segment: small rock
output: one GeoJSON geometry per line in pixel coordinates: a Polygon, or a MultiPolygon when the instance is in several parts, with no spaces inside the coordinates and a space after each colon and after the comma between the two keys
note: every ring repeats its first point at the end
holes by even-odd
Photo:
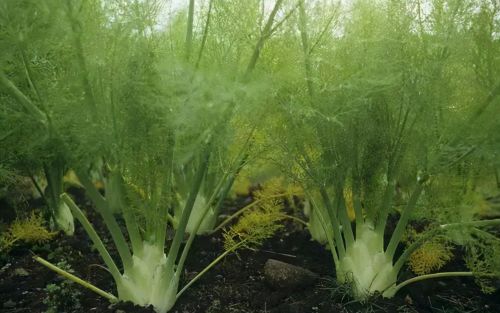
{"type": "Polygon", "coordinates": [[[22,268],[16,268],[14,271],[14,276],[19,276],[24,277],[29,276],[29,272],[26,269],[22,268]]]}
{"type": "Polygon", "coordinates": [[[411,295],[406,295],[404,299],[405,304],[412,305],[413,305],[413,299],[409,296],[411,295]]]}
{"type": "Polygon", "coordinates": [[[16,304],[17,303],[9,299],[8,301],[7,299],[7,301],[3,303],[3,307],[7,309],[10,309],[15,308],[16,304]]]}
{"type": "Polygon", "coordinates": [[[219,242],[220,240],[219,239],[215,237],[211,237],[210,239],[211,243],[215,243],[214,244],[219,242]]]}
{"type": "Polygon", "coordinates": [[[294,289],[303,288],[312,285],[318,277],[318,275],[308,270],[298,266],[293,265],[273,259],[269,259],[264,266],[264,273],[266,281],[268,284],[275,288],[282,289],[294,289]]]}
{"type": "Polygon", "coordinates": [[[10,263],[5,264],[1,269],[0,267],[0,274],[7,270],[12,264],[10,263]]]}

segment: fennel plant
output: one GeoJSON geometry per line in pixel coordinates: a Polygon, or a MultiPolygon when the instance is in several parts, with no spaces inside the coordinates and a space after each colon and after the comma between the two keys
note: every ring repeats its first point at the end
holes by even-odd
{"type": "MultiPolygon", "coordinates": [[[[473,204],[465,207],[466,215],[457,208],[464,200],[461,191],[443,177],[464,165],[473,164],[479,167],[487,163],[479,155],[487,155],[490,160],[494,158],[499,126],[495,117],[498,113],[499,82],[494,82],[485,90],[481,84],[469,84],[468,77],[474,76],[476,56],[464,55],[463,44],[474,47],[479,29],[476,23],[497,13],[492,6],[454,1],[431,1],[433,10],[424,13],[415,1],[401,3],[394,1],[380,1],[377,5],[363,1],[355,1],[350,11],[339,5],[331,10],[320,10],[300,0],[298,15],[295,19],[299,35],[290,31],[301,54],[289,50],[286,59],[301,57],[302,72],[291,68],[276,100],[284,127],[271,130],[276,134],[273,142],[281,148],[285,171],[301,184],[314,214],[309,224],[314,236],[323,237],[330,249],[338,282],[349,284],[353,297],[364,300],[377,292],[389,298],[408,284],[426,279],[453,276],[475,276],[486,291],[485,282],[499,275],[496,260],[500,254],[498,239],[487,232],[488,228],[498,225],[500,220],[478,220],[473,204]],[[425,274],[399,283],[399,276],[410,255],[419,247],[436,236],[445,236],[449,241],[466,246],[468,271],[425,274]],[[435,207],[433,220],[437,222],[421,238],[405,248],[400,244],[414,211],[435,207]],[[455,198],[455,207],[446,207],[428,196],[436,187],[448,184],[443,192],[455,198]],[[459,213],[461,220],[447,220],[442,217],[459,213]],[[388,225],[391,215],[398,217],[396,225],[388,225]],[[322,25],[314,24],[315,18],[327,21],[322,25]],[[350,210],[354,210],[354,221],[349,217],[350,210]],[[477,13],[479,8],[491,14],[477,13]],[[339,32],[333,37],[327,32],[339,32]],[[447,5],[453,9],[443,9],[447,5]]],[[[482,40],[489,40],[491,52],[499,49],[498,41],[492,39],[493,34],[483,27],[482,40]]],[[[499,71],[491,61],[489,70],[499,71]]]]}
{"type": "Polygon", "coordinates": [[[8,165],[11,171],[19,175],[30,177],[37,190],[46,203],[46,216],[54,227],[63,231],[69,235],[73,234],[74,228],[73,218],[69,209],[59,198],[64,188],[63,178],[67,170],[66,143],[67,137],[63,130],[66,125],[53,119],[54,110],[58,103],[60,92],[50,79],[57,72],[57,66],[62,66],[65,61],[58,62],[54,56],[62,50],[54,41],[45,39],[59,36],[62,43],[64,36],[60,36],[63,30],[60,24],[47,22],[52,19],[62,17],[57,11],[51,11],[54,7],[54,3],[36,4],[29,1],[18,2],[14,1],[6,1],[1,4],[0,25],[2,31],[0,63],[0,90],[3,104],[1,114],[0,140],[3,149],[0,156],[4,165],[8,165]],[[45,32],[46,38],[40,35],[45,32]],[[31,5],[31,10],[26,9],[31,5]]]}
{"type": "MultiPolygon", "coordinates": [[[[45,22],[65,32],[60,39],[57,32],[46,34],[50,42],[62,39],[55,52],[53,73],[41,81],[52,87],[46,91],[53,101],[49,115],[34,103],[32,94],[17,87],[20,81],[2,80],[9,101],[15,99],[43,125],[49,117],[58,127],[54,133],[65,138],[59,145],[51,146],[48,152],[55,153],[63,146],[65,166],[74,170],[92,205],[104,223],[117,252],[112,254],[86,216],[84,208],[80,208],[67,193],[60,196],[62,189],[50,188],[50,194],[70,209],[90,237],[116,285],[117,297],[38,257],[37,261],[66,277],[113,301],[128,301],[145,306],[151,305],[160,313],[169,311],[177,299],[198,277],[179,291],[179,283],[190,248],[202,225],[211,227],[236,176],[249,157],[254,130],[262,118],[259,95],[265,87],[250,80],[265,43],[280,26],[274,21],[283,1],[278,1],[266,23],[268,31],[253,43],[241,48],[249,53],[248,65],[241,71],[238,61],[228,65],[223,56],[215,54],[203,58],[204,44],[198,47],[197,32],[192,28],[198,15],[191,0],[188,11],[186,39],[181,41],[177,36],[186,25],[181,16],[184,12],[172,15],[166,30],[158,30],[158,18],[161,7],[158,2],[102,1],[48,1],[33,9],[34,1],[25,0],[19,11],[39,14],[38,10],[59,18],[45,22]],[[197,64],[191,64],[190,55],[199,48],[197,64]],[[96,178],[104,181],[103,194],[94,183],[96,178]],[[241,136],[235,137],[232,127],[236,125],[244,130],[238,132],[241,136]],[[213,66],[224,63],[224,68],[213,66]]],[[[245,245],[243,240],[228,249],[207,268],[211,267],[224,256],[245,245]]],[[[202,41],[212,42],[207,21],[202,41]]],[[[259,229],[266,230],[266,223],[253,227],[251,234],[260,234],[259,229]]],[[[36,55],[36,46],[27,42],[26,47],[36,55]]],[[[213,28],[216,35],[224,34],[222,29],[213,28]]],[[[217,37],[226,45],[231,39],[217,37]]],[[[262,8],[250,5],[251,9],[257,12],[262,8]]],[[[224,5],[214,4],[214,11],[224,5]]],[[[14,7],[8,7],[7,14],[14,11],[14,7]]],[[[20,22],[30,24],[31,18],[20,22]]],[[[35,125],[31,119],[27,124],[35,125]]]]}

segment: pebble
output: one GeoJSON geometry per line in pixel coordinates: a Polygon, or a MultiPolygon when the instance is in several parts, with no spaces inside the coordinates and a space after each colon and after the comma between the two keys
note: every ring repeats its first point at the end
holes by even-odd
{"type": "Polygon", "coordinates": [[[7,299],[7,301],[3,303],[3,307],[7,309],[15,308],[16,304],[17,303],[13,301],[9,299],[8,301],[7,299]]]}
{"type": "Polygon", "coordinates": [[[26,269],[22,268],[16,268],[14,271],[14,276],[19,276],[24,277],[29,276],[29,272],[26,269]]]}
{"type": "Polygon", "coordinates": [[[5,264],[1,269],[0,267],[0,273],[2,273],[8,269],[12,264],[10,263],[5,264]]]}
{"type": "Polygon", "coordinates": [[[269,259],[264,266],[264,275],[267,283],[273,287],[279,289],[294,289],[303,288],[311,285],[318,279],[318,275],[304,268],[273,259],[269,259]]]}

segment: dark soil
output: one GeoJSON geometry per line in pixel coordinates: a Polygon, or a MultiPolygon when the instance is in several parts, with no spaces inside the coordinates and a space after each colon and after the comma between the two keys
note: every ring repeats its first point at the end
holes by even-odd
{"type": "MultiPolygon", "coordinates": [[[[285,229],[266,242],[259,251],[243,251],[229,256],[210,271],[182,296],[171,312],[176,313],[318,313],[396,312],[467,312],[500,313],[500,292],[490,295],[483,294],[471,278],[452,278],[428,281],[412,285],[399,293],[395,298],[388,300],[376,297],[364,304],[357,302],[346,296],[345,287],[335,285],[331,254],[319,244],[310,240],[307,231],[296,225],[288,223],[285,229]],[[265,262],[270,258],[279,260],[311,270],[321,276],[316,285],[294,290],[275,290],[266,283],[263,272],[265,262]]],[[[71,267],[76,275],[105,290],[116,293],[111,276],[101,267],[102,261],[81,227],[78,225],[74,237],[61,236],[45,246],[17,247],[0,261],[0,311],[5,313],[30,312],[43,312],[48,308],[44,301],[47,296],[46,285],[51,284],[61,284],[63,279],[33,260],[31,256],[35,253],[55,263],[65,260],[71,267]]],[[[69,312],[130,313],[153,312],[152,308],[138,308],[126,302],[111,306],[107,300],[73,283],[69,287],[79,301],[79,305],[59,310],[69,312]]],[[[223,251],[221,232],[209,237],[199,237],[192,248],[181,286],[193,277],[223,251]]],[[[103,226],[92,210],[87,210],[90,219],[101,234],[105,234],[103,226]]],[[[448,265],[445,270],[461,270],[460,260],[448,265]]],[[[77,196],[77,200],[84,207],[89,207],[83,197],[77,196]]],[[[411,273],[402,273],[408,278],[411,273]]],[[[110,254],[117,253],[111,249],[110,254]]]]}

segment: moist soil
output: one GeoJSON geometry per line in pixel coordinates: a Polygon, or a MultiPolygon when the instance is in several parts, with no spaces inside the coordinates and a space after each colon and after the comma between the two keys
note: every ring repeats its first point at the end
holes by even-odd
{"type": "MultiPolygon", "coordinates": [[[[383,299],[379,296],[362,303],[354,300],[347,295],[345,287],[336,285],[334,279],[335,275],[331,253],[321,245],[311,240],[306,230],[296,224],[287,222],[284,229],[265,242],[259,250],[242,251],[228,256],[185,292],[170,312],[175,313],[310,313],[404,312],[408,313],[461,312],[500,313],[500,292],[485,296],[471,278],[449,278],[422,282],[411,285],[402,290],[392,299],[383,299]],[[315,284],[296,288],[292,290],[275,288],[267,284],[264,273],[264,265],[268,259],[274,259],[305,268],[319,275],[315,284]]],[[[46,312],[47,306],[44,302],[47,296],[46,285],[53,284],[63,286],[77,301],[58,308],[57,313],[70,312],[129,313],[155,312],[150,308],[136,307],[129,303],[110,304],[107,300],[76,284],[63,284],[63,279],[31,258],[35,253],[54,263],[66,261],[76,275],[109,292],[116,294],[111,277],[102,266],[102,261],[81,226],[77,222],[75,235],[71,237],[60,235],[48,244],[36,246],[18,246],[0,259],[0,313],[34,312],[46,312]]],[[[181,284],[183,285],[223,252],[223,234],[219,232],[209,236],[197,238],[190,252],[181,284]]],[[[89,218],[103,238],[104,243],[110,243],[102,224],[81,194],[73,193],[78,203],[85,208],[89,218]]],[[[248,203],[251,198],[242,198],[228,205],[229,212],[234,211],[248,203]]],[[[442,270],[449,271],[463,270],[463,263],[458,258],[442,270]]],[[[63,302],[70,298],[66,292],[58,301],[63,302]]],[[[116,256],[116,251],[108,244],[111,254],[116,256]]],[[[403,272],[402,277],[412,277],[411,273],[403,272]]],[[[456,248],[457,254],[462,253],[456,248]]]]}

